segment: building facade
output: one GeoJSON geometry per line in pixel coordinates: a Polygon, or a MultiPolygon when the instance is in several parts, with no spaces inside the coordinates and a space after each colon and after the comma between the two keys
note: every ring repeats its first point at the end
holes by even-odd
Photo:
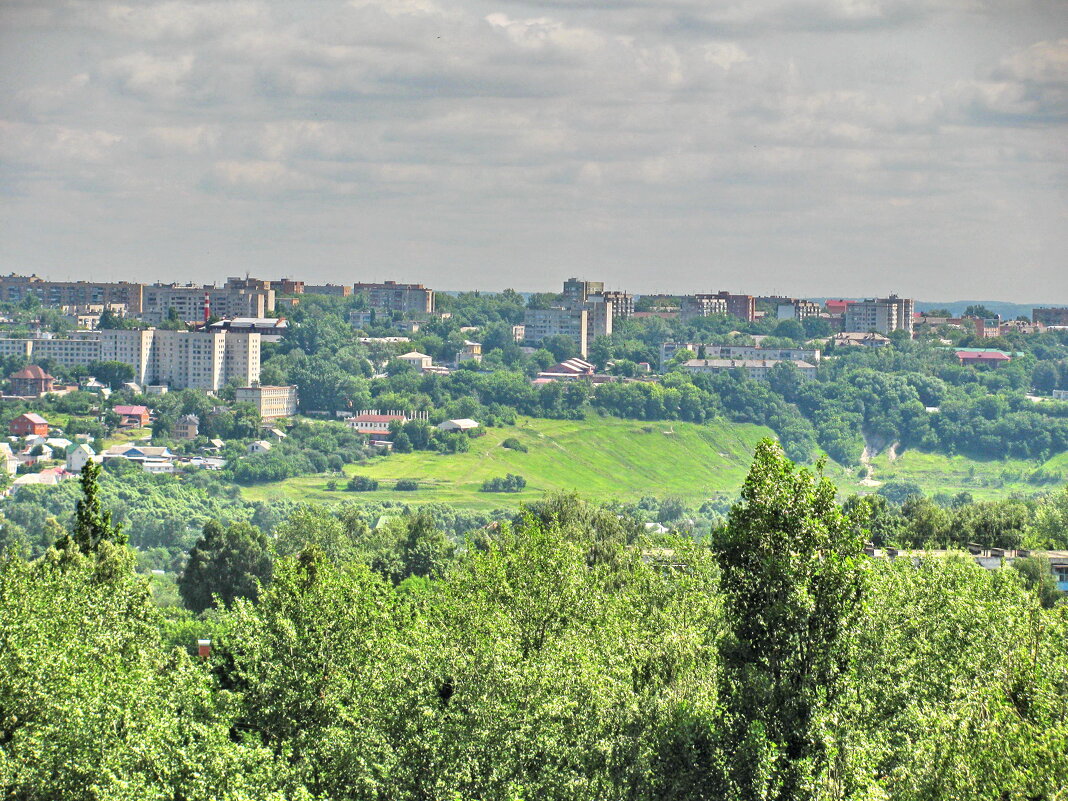
{"type": "Polygon", "coordinates": [[[899,330],[907,331],[911,337],[913,330],[914,300],[891,295],[887,298],[876,298],[857,301],[848,305],[845,312],[844,330],[848,332],[872,332],[887,334],[899,330]]]}
{"type": "Polygon", "coordinates": [[[584,357],[588,354],[589,337],[589,312],[580,306],[573,306],[564,308],[536,309],[526,309],[524,317],[524,341],[531,345],[537,345],[549,337],[560,335],[567,336],[575,342],[579,349],[580,354],[584,357]]]}
{"type": "Polygon", "coordinates": [[[166,320],[172,307],[184,322],[201,322],[212,316],[223,318],[241,317],[261,318],[270,316],[275,308],[275,292],[271,287],[270,282],[251,279],[230,278],[224,286],[184,284],[154,285],[144,287],[141,317],[150,322],[158,323],[166,320]]]}
{"type": "Polygon", "coordinates": [[[352,287],[353,294],[366,294],[370,308],[382,311],[419,314],[429,314],[434,312],[434,292],[421,284],[403,284],[392,281],[381,283],[355,283],[352,287]]]}
{"type": "Polygon", "coordinates": [[[18,303],[31,295],[36,296],[44,306],[81,306],[101,304],[123,304],[131,314],[142,311],[143,284],[127,282],[92,282],[82,281],[70,282],[45,280],[35,275],[23,276],[12,274],[7,276],[0,276],[0,300],[18,303]]]}
{"type": "Polygon", "coordinates": [[[270,420],[295,415],[298,404],[297,386],[265,386],[257,385],[238,388],[235,393],[235,402],[250,403],[256,407],[262,420],[270,420]]]}
{"type": "MultiPolygon", "coordinates": [[[[693,359],[684,363],[682,368],[693,373],[711,373],[724,372],[739,369],[744,370],[751,379],[755,380],[766,381],[770,370],[785,360],[765,359],[693,359]]],[[[817,368],[813,365],[803,361],[789,361],[788,363],[794,365],[805,380],[810,380],[816,377],[817,368]]]]}

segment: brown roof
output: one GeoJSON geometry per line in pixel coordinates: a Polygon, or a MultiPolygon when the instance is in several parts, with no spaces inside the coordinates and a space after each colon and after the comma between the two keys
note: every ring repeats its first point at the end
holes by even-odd
{"type": "Polygon", "coordinates": [[[9,379],[50,379],[54,380],[54,377],[49,374],[36,364],[32,364],[9,376],[9,379]]]}
{"type": "Polygon", "coordinates": [[[23,419],[35,424],[48,424],[44,418],[37,413],[29,412],[30,413],[25,413],[19,416],[16,420],[23,419]]]}

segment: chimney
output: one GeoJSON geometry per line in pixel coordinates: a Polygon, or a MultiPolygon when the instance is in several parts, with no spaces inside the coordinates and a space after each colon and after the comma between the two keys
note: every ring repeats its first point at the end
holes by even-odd
{"type": "Polygon", "coordinates": [[[204,321],[206,327],[210,318],[210,298],[209,293],[205,292],[204,297],[204,305],[203,309],[204,321]]]}

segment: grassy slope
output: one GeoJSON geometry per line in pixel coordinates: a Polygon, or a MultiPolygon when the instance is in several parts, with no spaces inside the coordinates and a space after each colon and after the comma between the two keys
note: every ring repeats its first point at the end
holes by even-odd
{"type": "Polygon", "coordinates": [[[495,508],[535,499],[550,490],[576,490],[594,499],[636,499],[644,495],[678,495],[695,502],[718,493],[734,494],[742,483],[757,441],[772,432],[760,426],[719,422],[706,425],[622,420],[613,418],[594,418],[583,421],[521,419],[515,428],[491,429],[486,435],[473,441],[470,452],[453,456],[424,453],[398,454],[378,459],[366,466],[348,466],[347,474],[359,473],[378,479],[383,489],[373,493],[325,492],[326,476],[308,476],[244,489],[243,494],[250,499],[289,498],[303,500],[405,500],[415,502],[438,501],[468,508],[495,508]],[[528,485],[523,493],[479,493],[482,481],[508,473],[523,475],[528,485]],[[397,492],[391,489],[398,479],[416,479],[421,485],[417,492],[397,492]],[[514,436],[528,447],[527,453],[501,448],[501,441],[514,436]]]}
{"type": "Polygon", "coordinates": [[[914,481],[922,487],[927,494],[942,492],[954,493],[962,491],[970,492],[976,499],[991,499],[1006,497],[1014,492],[1030,494],[1055,487],[1059,484],[1031,484],[1026,478],[1039,467],[1045,472],[1061,475],[1060,485],[1068,476],[1068,453],[1058,454],[1045,463],[1015,459],[995,460],[977,460],[962,456],[952,456],[908,450],[891,463],[885,452],[872,459],[873,477],[879,481],[898,479],[914,481]]]}
{"type": "MultiPolygon", "coordinates": [[[[378,479],[382,488],[375,493],[327,492],[328,475],[307,476],[242,489],[243,495],[250,500],[286,499],[314,501],[397,500],[415,503],[438,501],[463,508],[486,509],[517,506],[519,502],[537,499],[547,490],[575,490],[592,499],[636,499],[644,495],[678,495],[693,503],[717,494],[734,495],[740,488],[757,441],[772,432],[760,426],[719,422],[703,425],[594,418],[580,422],[523,418],[515,428],[493,429],[473,442],[469,453],[448,456],[423,452],[387,456],[364,466],[347,466],[346,475],[360,473],[378,479]],[[528,485],[523,493],[480,493],[482,481],[508,473],[523,475],[528,485]],[[528,447],[528,454],[500,448],[501,440],[514,436],[528,447]],[[392,488],[398,479],[414,479],[421,485],[417,492],[396,492],[392,488]]],[[[978,499],[1005,497],[1014,492],[1030,494],[1054,486],[1029,484],[1025,478],[1038,467],[1068,477],[1068,453],[1060,454],[1044,464],[1019,460],[976,461],[965,457],[907,451],[891,463],[885,452],[872,459],[873,478],[881,482],[896,478],[916,481],[927,493],[969,491],[978,499]]],[[[855,474],[829,462],[826,473],[845,494],[874,492],[876,488],[861,486],[855,474]]]]}

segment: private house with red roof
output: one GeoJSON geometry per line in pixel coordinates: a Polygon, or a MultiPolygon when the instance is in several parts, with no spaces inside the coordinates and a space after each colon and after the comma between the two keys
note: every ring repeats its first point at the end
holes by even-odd
{"type": "Polygon", "coordinates": [[[393,411],[383,414],[376,410],[366,410],[347,420],[348,425],[359,433],[377,437],[381,437],[390,435],[389,427],[392,422],[405,422],[409,419],[407,415],[399,412],[393,411]]]}
{"type": "Polygon", "coordinates": [[[42,369],[39,365],[32,364],[14,373],[8,377],[10,384],[10,394],[15,396],[28,397],[38,397],[53,391],[55,387],[55,378],[42,369]]]}
{"type": "Polygon", "coordinates": [[[140,405],[116,405],[113,409],[114,413],[120,417],[120,426],[125,428],[128,427],[145,427],[149,425],[150,419],[150,411],[146,406],[140,405]]]}
{"type": "Polygon", "coordinates": [[[1011,356],[1003,351],[993,350],[959,350],[954,354],[959,360],[961,365],[977,366],[984,365],[988,365],[995,367],[1006,364],[1012,360],[1011,356]]]}
{"type": "Polygon", "coordinates": [[[31,412],[20,415],[12,420],[9,424],[9,433],[14,436],[23,437],[36,435],[47,437],[49,430],[49,423],[41,415],[31,412]]]}

